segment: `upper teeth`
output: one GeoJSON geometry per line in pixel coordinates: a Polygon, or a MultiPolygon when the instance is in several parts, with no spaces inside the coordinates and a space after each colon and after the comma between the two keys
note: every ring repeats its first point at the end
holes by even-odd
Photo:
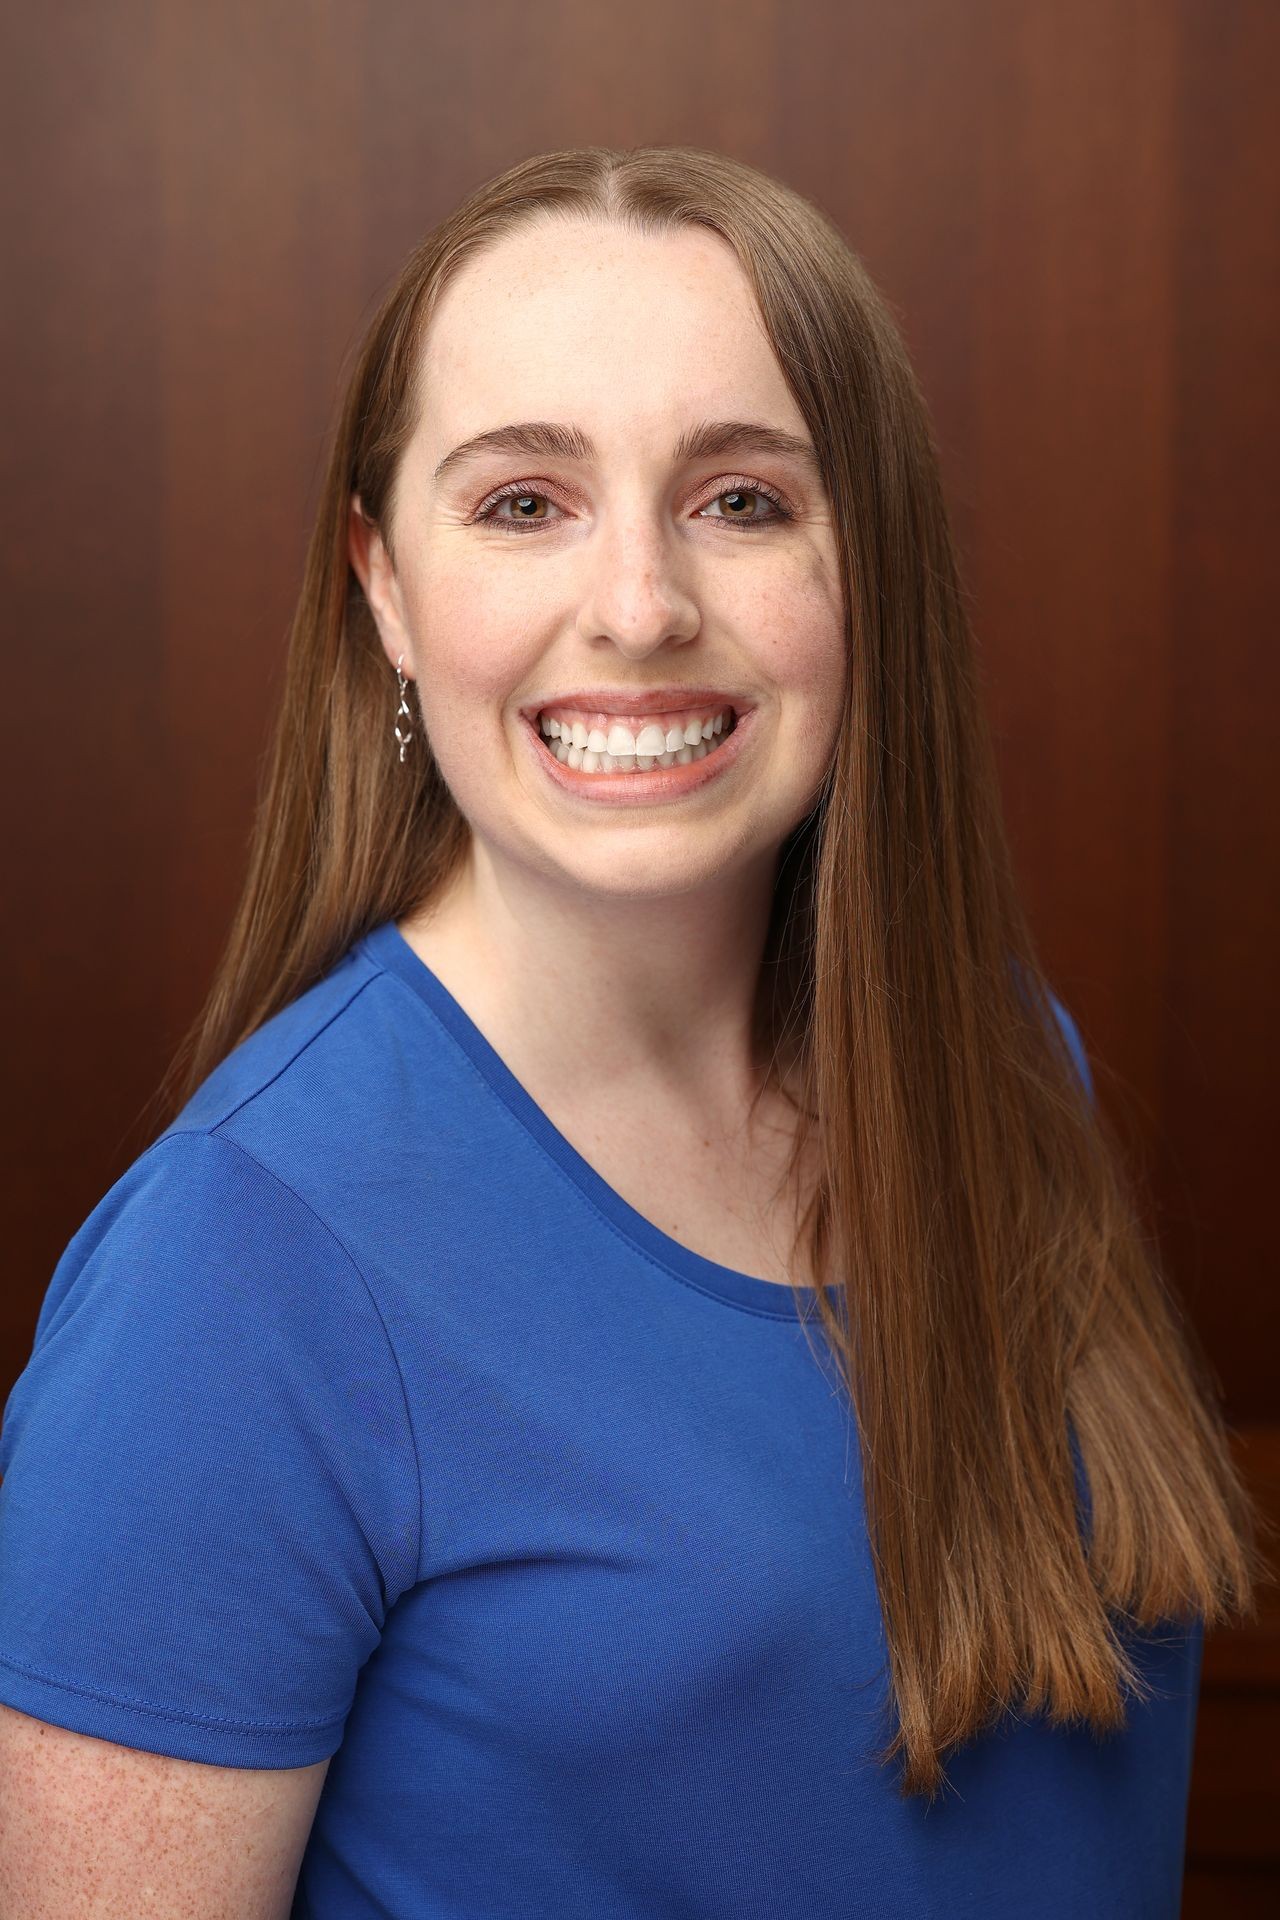
{"type": "Polygon", "coordinates": [[[720,733],[732,715],[732,707],[704,717],[693,717],[664,726],[656,723],[643,724],[636,732],[620,721],[611,721],[608,728],[565,714],[562,718],[546,710],[538,716],[542,732],[552,738],[563,739],[567,745],[598,754],[606,753],[615,758],[634,755],[648,757],[677,752],[683,746],[693,746],[720,733]]]}

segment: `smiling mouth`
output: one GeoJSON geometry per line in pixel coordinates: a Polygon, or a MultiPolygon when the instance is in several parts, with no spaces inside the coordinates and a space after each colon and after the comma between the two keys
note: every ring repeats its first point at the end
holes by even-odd
{"type": "Polygon", "coordinates": [[[713,755],[737,728],[737,714],[729,706],[700,722],[691,720],[684,728],[674,725],[665,729],[653,720],[635,730],[620,723],[588,727],[582,719],[571,726],[539,713],[533,728],[543,747],[564,766],[576,771],[624,776],[689,765],[713,755]]]}

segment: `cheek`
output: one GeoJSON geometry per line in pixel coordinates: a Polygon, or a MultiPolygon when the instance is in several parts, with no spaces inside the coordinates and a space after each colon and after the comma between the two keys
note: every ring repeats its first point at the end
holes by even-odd
{"type": "Polygon", "coordinates": [[[464,723],[474,735],[488,724],[496,737],[503,723],[503,711],[527,672],[531,642],[527,639],[528,609],[510,592],[496,591],[492,571],[453,579],[441,571],[427,578],[416,605],[415,638],[420,681],[419,694],[428,731],[452,729],[464,723]]]}
{"type": "Polygon", "coordinates": [[[838,713],[842,700],[847,669],[842,601],[832,566],[819,553],[801,557],[774,581],[751,610],[745,630],[751,634],[756,663],[764,681],[773,683],[784,705],[796,713],[819,708],[824,715],[838,713]]]}

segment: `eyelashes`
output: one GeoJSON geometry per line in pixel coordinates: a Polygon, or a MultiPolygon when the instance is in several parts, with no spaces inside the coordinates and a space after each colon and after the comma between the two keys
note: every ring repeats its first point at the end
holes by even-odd
{"type": "MultiPolygon", "coordinates": [[[[719,489],[704,505],[709,506],[734,493],[754,495],[769,502],[773,510],[768,515],[743,517],[719,514],[708,517],[737,532],[774,526],[793,519],[794,515],[776,491],[767,484],[746,476],[737,476],[719,489]]],[[[512,519],[499,514],[498,509],[503,499],[545,500],[552,504],[549,494],[524,482],[512,482],[488,495],[470,517],[470,523],[500,527],[504,533],[524,534],[554,523],[548,519],[512,519]]]]}

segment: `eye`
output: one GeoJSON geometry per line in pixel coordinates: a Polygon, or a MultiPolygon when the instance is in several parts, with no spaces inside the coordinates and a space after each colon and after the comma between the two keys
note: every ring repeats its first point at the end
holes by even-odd
{"type": "Polygon", "coordinates": [[[523,483],[510,483],[486,498],[472,516],[472,520],[500,526],[504,532],[522,531],[525,526],[536,527],[547,523],[545,516],[537,516],[524,510],[529,503],[543,502],[550,507],[552,503],[547,495],[529,487],[523,483]],[[517,518],[513,519],[499,513],[498,509],[505,499],[510,499],[522,509],[517,518]]]}
{"type": "MultiPolygon", "coordinates": [[[[736,476],[698,512],[705,516],[709,507],[724,501],[733,502],[732,511],[707,516],[727,528],[745,531],[790,521],[794,516],[774,488],[747,476],[736,476]],[[757,505],[764,500],[772,510],[765,515],[750,510],[753,502],[757,505]]],[[[554,505],[547,494],[522,482],[512,482],[495,491],[483,500],[471,516],[472,522],[493,525],[508,533],[522,533],[550,524],[547,514],[536,511],[538,502],[549,508],[554,505]],[[499,511],[504,500],[511,500],[518,511],[511,517],[499,511]]]]}
{"type": "Polygon", "coordinates": [[[745,529],[767,526],[792,519],[793,515],[774,489],[763,483],[743,476],[736,478],[720,491],[708,505],[730,500],[735,503],[733,512],[711,515],[712,519],[721,521],[725,526],[745,529]],[[750,502],[769,501],[774,510],[764,516],[749,510],[750,502]],[[738,510],[741,502],[749,503],[747,510],[738,510]]]}

